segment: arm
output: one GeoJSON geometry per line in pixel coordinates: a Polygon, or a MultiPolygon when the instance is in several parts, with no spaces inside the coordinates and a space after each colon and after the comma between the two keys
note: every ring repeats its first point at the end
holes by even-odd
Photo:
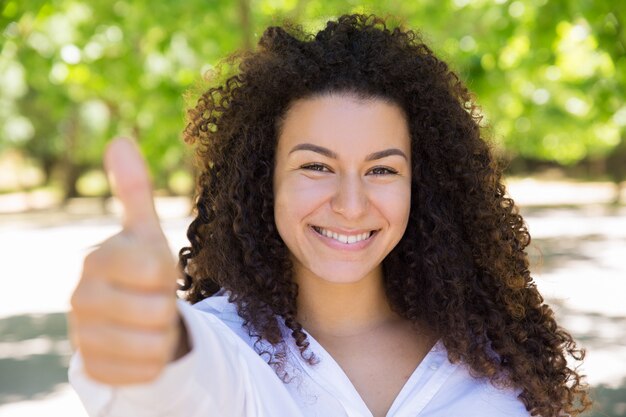
{"type": "Polygon", "coordinates": [[[124,215],[123,229],[120,233],[108,239],[85,258],[81,279],[71,299],[70,338],[78,349],[70,368],[70,380],[91,416],[207,416],[242,417],[287,415],[297,417],[300,413],[282,383],[264,361],[215,316],[197,310],[174,297],[178,273],[154,208],[148,174],[138,149],[130,141],[118,140],[110,145],[105,155],[105,165],[111,181],[112,190],[122,203],[124,215]]]}
{"type": "Polygon", "coordinates": [[[70,381],[91,416],[106,417],[118,417],[136,416],[140,417],[169,416],[174,417],[213,416],[226,417],[283,416],[298,417],[302,414],[283,384],[268,365],[221,321],[213,315],[196,310],[185,302],[178,300],[177,307],[189,336],[190,352],[169,364],[156,379],[146,383],[116,387],[96,382],[85,373],[80,352],[75,354],[70,365],[70,381]]]}

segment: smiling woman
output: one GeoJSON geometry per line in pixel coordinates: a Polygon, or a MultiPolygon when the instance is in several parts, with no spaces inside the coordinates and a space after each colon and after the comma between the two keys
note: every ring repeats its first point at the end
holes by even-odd
{"type": "MultiPolygon", "coordinates": [[[[382,262],[404,234],[409,215],[411,187],[410,142],[406,119],[401,109],[378,99],[363,101],[348,95],[329,94],[295,102],[285,117],[278,140],[274,173],[274,216],[279,235],[289,250],[293,264],[295,281],[301,288],[305,279],[318,279],[334,283],[350,283],[364,281],[382,282],[382,262]]],[[[329,302],[334,292],[332,286],[313,297],[329,302]]]]}
{"type": "Polygon", "coordinates": [[[589,404],[584,383],[567,359],[583,359],[571,336],[559,326],[533,283],[525,250],[531,237],[501,181],[501,174],[480,131],[477,107],[460,79],[410,30],[387,28],[384,21],[373,16],[345,15],[312,36],[293,26],[267,28],[256,51],[239,55],[239,73],[204,93],[190,113],[185,139],[196,144],[200,169],[195,217],[188,230],[189,245],[179,255],[187,301],[173,302],[170,276],[174,276],[150,198],[148,182],[139,156],[126,141],[115,141],[107,154],[107,166],[126,211],[123,232],[106,242],[85,260],[84,274],[73,298],[73,337],[79,347],[70,371],[71,380],[91,414],[113,416],[377,416],[399,417],[576,415],[589,404]]]}

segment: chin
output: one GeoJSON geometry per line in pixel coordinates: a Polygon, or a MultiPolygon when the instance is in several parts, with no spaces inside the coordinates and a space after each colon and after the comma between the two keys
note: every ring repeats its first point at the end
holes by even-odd
{"type": "Polygon", "coordinates": [[[334,265],[328,268],[317,268],[312,271],[320,279],[329,283],[340,284],[351,284],[359,282],[363,280],[367,277],[373,275],[374,270],[364,270],[361,266],[359,269],[349,265],[341,266],[334,265]]]}

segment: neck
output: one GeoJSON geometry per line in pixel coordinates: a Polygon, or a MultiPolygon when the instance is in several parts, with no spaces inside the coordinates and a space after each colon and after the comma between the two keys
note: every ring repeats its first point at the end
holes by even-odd
{"type": "Polygon", "coordinates": [[[314,336],[335,336],[344,337],[357,335],[374,329],[391,321],[398,320],[399,316],[391,310],[384,290],[382,269],[378,269],[359,281],[351,283],[337,283],[329,282],[311,274],[296,274],[296,281],[299,285],[298,306],[298,319],[305,329],[314,336]]]}

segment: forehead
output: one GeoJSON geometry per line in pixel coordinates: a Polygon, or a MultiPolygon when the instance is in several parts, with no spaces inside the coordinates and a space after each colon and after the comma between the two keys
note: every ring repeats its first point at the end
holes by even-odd
{"type": "Polygon", "coordinates": [[[362,99],[352,95],[333,94],[297,100],[292,105],[284,117],[278,143],[279,152],[290,149],[297,144],[307,142],[333,149],[339,154],[369,153],[388,147],[396,147],[408,152],[410,148],[408,125],[404,112],[398,105],[379,98],[369,99],[362,99]]]}

